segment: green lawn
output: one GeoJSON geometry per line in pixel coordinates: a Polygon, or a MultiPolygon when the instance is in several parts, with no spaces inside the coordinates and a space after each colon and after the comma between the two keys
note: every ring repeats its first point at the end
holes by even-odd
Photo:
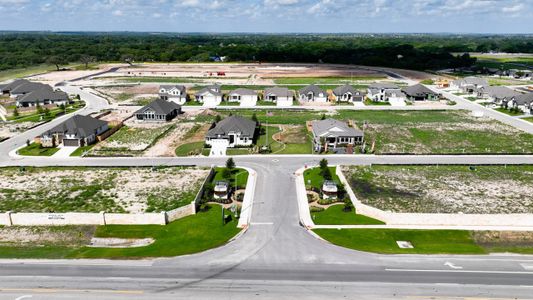
{"type": "Polygon", "coordinates": [[[215,175],[212,180],[213,184],[216,181],[229,181],[231,187],[243,188],[246,187],[247,182],[249,174],[248,175],[248,171],[244,170],[246,169],[236,168],[231,171],[231,176],[228,180],[222,176],[224,167],[216,167],[215,170],[215,175]]]}
{"type": "Polygon", "coordinates": [[[14,122],[33,122],[46,121],[54,119],[59,116],[64,112],[68,114],[77,110],[84,107],[85,103],[82,101],[77,101],[72,104],[68,105],[65,110],[58,108],[49,109],[50,113],[48,115],[40,114],[36,112],[32,112],[27,114],[23,113],[16,117],[14,116],[9,116],[7,119],[14,122]]]}
{"type": "Polygon", "coordinates": [[[529,122],[532,122],[533,124],[533,117],[525,117],[527,118],[523,118],[521,119],[529,122]]]}
{"type": "Polygon", "coordinates": [[[390,106],[391,104],[387,101],[373,101],[369,99],[367,99],[364,101],[364,105],[373,106],[390,106]]]}
{"type": "Polygon", "coordinates": [[[311,216],[313,221],[316,225],[381,225],[385,223],[375,219],[362,215],[354,213],[354,211],[345,212],[343,203],[342,204],[334,205],[322,211],[318,212],[311,212],[311,216]]]}
{"type": "Polygon", "coordinates": [[[87,152],[92,149],[95,145],[94,143],[93,145],[83,146],[84,147],[79,147],[73,152],[72,152],[70,156],[73,157],[77,157],[81,156],[86,152],[87,152]]]}
{"type": "Polygon", "coordinates": [[[116,225],[98,226],[95,233],[95,237],[138,238],[154,238],[155,242],[149,246],[134,248],[105,248],[73,247],[48,245],[42,246],[0,246],[0,257],[5,258],[63,258],[76,259],[83,258],[136,259],[152,257],[168,257],[196,253],[223,245],[241,230],[236,227],[238,222],[233,216],[224,226],[221,222],[221,207],[213,204],[207,212],[202,212],[178,220],[165,226],[155,225],[116,225]]]}
{"type": "Polygon", "coordinates": [[[498,111],[499,112],[505,113],[505,114],[513,116],[522,115],[525,113],[521,112],[513,112],[507,109],[503,108],[495,108],[494,110],[498,111]]]}
{"type": "Polygon", "coordinates": [[[197,155],[202,154],[202,151],[204,147],[204,143],[203,141],[201,142],[195,142],[181,145],[177,147],[175,151],[176,155],[180,157],[189,156],[190,153],[194,153],[197,155]]]}
{"type": "MultiPolygon", "coordinates": [[[[321,190],[324,180],[322,176],[320,174],[320,170],[319,166],[314,168],[308,169],[304,171],[304,181],[306,186],[311,186],[319,190],[321,190]]],[[[336,173],[336,167],[329,167],[332,176],[332,180],[338,184],[336,185],[340,185],[341,183],[336,173]]]]}
{"type": "Polygon", "coordinates": [[[283,144],[273,139],[273,136],[281,131],[279,127],[275,126],[268,126],[262,125],[263,128],[265,128],[265,134],[260,135],[257,142],[256,141],[257,146],[261,147],[265,146],[269,146],[273,154],[274,153],[275,153],[282,150],[283,148],[283,144]]]}
{"type": "Polygon", "coordinates": [[[247,155],[251,153],[251,148],[228,148],[226,152],[226,154],[231,156],[238,155],[247,155]]]}
{"type": "Polygon", "coordinates": [[[406,230],[384,229],[316,229],[313,231],[326,240],[336,245],[356,250],[389,254],[484,254],[488,252],[474,242],[468,231],[442,230],[406,230]],[[402,249],[397,246],[396,241],[410,241],[414,247],[413,249],[402,249]]]}
{"type": "MultiPolygon", "coordinates": [[[[42,64],[38,65],[24,68],[19,68],[1,71],[0,72],[0,82],[5,80],[21,78],[36,74],[49,72],[56,71],[56,67],[54,65],[42,64]]],[[[66,66],[60,66],[63,67],[74,67],[79,66],[76,64],[70,64],[66,66]]]]}
{"type": "Polygon", "coordinates": [[[53,148],[47,148],[41,147],[41,144],[35,143],[31,143],[30,145],[20,149],[16,152],[20,155],[25,156],[51,156],[56,153],[60,149],[55,147],[53,148]]]}

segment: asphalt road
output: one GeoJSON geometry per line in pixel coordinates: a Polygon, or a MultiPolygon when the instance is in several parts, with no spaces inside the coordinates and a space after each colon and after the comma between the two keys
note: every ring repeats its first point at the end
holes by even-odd
{"type": "MultiPolygon", "coordinates": [[[[319,239],[300,226],[293,173],[303,165],[315,165],[323,156],[257,156],[235,157],[236,163],[257,170],[257,182],[250,226],[242,236],[225,246],[198,254],[172,258],[138,261],[79,260],[59,260],[0,260],[0,299],[83,299],[179,299],[186,298],[216,299],[282,298],[337,299],[344,298],[373,299],[422,298],[445,299],[457,297],[504,298],[533,298],[533,256],[504,255],[470,256],[379,255],[354,251],[335,246],[319,239]]],[[[223,163],[225,159],[199,158],[57,158],[10,158],[7,153],[30,136],[45,129],[40,128],[0,144],[0,165],[77,165],[98,166],[207,165],[223,163]]],[[[429,164],[511,164],[532,163],[533,156],[327,156],[331,164],[374,164],[378,163],[429,164]]],[[[80,113],[87,113],[106,105],[84,91],[76,91],[89,101],[89,106],[80,113]]],[[[44,125],[51,126],[61,120],[44,125]]]]}

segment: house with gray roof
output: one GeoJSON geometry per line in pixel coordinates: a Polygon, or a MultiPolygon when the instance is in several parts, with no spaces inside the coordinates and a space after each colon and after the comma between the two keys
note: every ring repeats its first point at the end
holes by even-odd
{"type": "Polygon", "coordinates": [[[10,90],[10,97],[12,98],[16,98],[35,91],[43,89],[47,89],[51,91],[53,90],[51,86],[49,85],[44,84],[36,82],[32,82],[28,81],[29,82],[24,82],[18,85],[10,90]]]}
{"type": "Polygon", "coordinates": [[[533,114],[533,92],[532,92],[525,94],[521,94],[512,99],[507,102],[507,108],[517,108],[527,114],[533,114]]]}
{"type": "Polygon", "coordinates": [[[177,104],[182,105],[187,101],[187,96],[186,87],[182,85],[160,85],[159,90],[159,95],[160,99],[167,101],[171,101],[177,104]]]}
{"type": "Polygon", "coordinates": [[[399,86],[395,84],[391,83],[374,83],[369,86],[367,90],[367,97],[373,101],[386,102],[392,100],[389,98],[405,98],[399,86]]]}
{"type": "Polygon", "coordinates": [[[302,102],[313,102],[324,103],[328,102],[328,93],[316,85],[311,84],[299,90],[299,100],[302,102]]]}
{"type": "Polygon", "coordinates": [[[489,100],[494,104],[500,106],[506,106],[509,101],[513,99],[517,96],[521,95],[521,93],[507,87],[503,86],[490,86],[480,89],[481,97],[485,98],[489,100]]]}
{"type": "Polygon", "coordinates": [[[282,107],[292,106],[293,105],[294,95],[293,91],[292,91],[285,87],[269,87],[271,88],[266,88],[264,92],[264,96],[263,100],[266,101],[276,103],[277,106],[282,107]]]}
{"type": "Polygon", "coordinates": [[[364,143],[364,133],[360,130],[350,126],[345,122],[329,118],[324,120],[314,121],[311,124],[313,136],[313,145],[315,152],[326,152],[331,151],[335,153],[354,153],[354,146],[364,143]]]}
{"type": "Polygon", "coordinates": [[[96,141],[96,137],[109,129],[107,122],[89,116],[79,115],[75,115],[62,123],[43,133],[40,138],[41,145],[44,147],[55,147],[62,144],[64,146],[73,146],[77,147],[89,145],[96,141]]]}
{"type": "Polygon", "coordinates": [[[234,147],[245,147],[253,145],[257,128],[257,124],[255,121],[239,116],[230,116],[217,123],[207,132],[205,141],[207,145],[210,145],[223,143],[227,147],[233,148],[234,147]]]}
{"type": "Polygon", "coordinates": [[[31,107],[39,105],[47,105],[51,104],[62,105],[60,104],[66,105],[69,103],[69,99],[68,94],[62,91],[54,91],[50,89],[46,88],[42,88],[20,96],[16,98],[16,107],[31,107]]]}
{"type": "Polygon", "coordinates": [[[227,97],[227,101],[229,102],[241,104],[239,105],[248,107],[255,106],[258,100],[258,95],[256,91],[249,89],[242,88],[238,88],[230,92],[227,97]]]}
{"type": "Polygon", "coordinates": [[[213,85],[204,88],[198,91],[195,95],[196,101],[201,103],[206,107],[215,107],[219,105],[222,101],[223,95],[221,91],[221,87],[218,85],[213,85]]]}
{"type": "Polygon", "coordinates": [[[438,93],[436,93],[422,84],[415,84],[417,85],[410,86],[403,89],[402,90],[402,91],[406,96],[408,100],[413,101],[437,100],[439,100],[440,96],[438,93]]]}
{"type": "Polygon", "coordinates": [[[181,113],[181,106],[174,102],[163,100],[158,98],[137,111],[135,113],[136,119],[141,121],[156,122],[165,122],[171,120],[181,113]]]}
{"type": "Polygon", "coordinates": [[[333,96],[336,102],[349,102],[351,103],[356,102],[360,102],[360,103],[364,102],[365,94],[365,93],[354,88],[353,86],[349,85],[345,85],[337,87],[333,91],[333,96]]]}
{"type": "Polygon", "coordinates": [[[0,85],[0,90],[1,94],[10,94],[11,90],[18,86],[22,84],[23,84],[31,82],[25,79],[17,79],[7,84],[0,85]]]}
{"type": "Polygon", "coordinates": [[[471,94],[476,93],[477,93],[484,88],[485,88],[489,86],[489,84],[487,80],[483,78],[471,76],[460,79],[454,80],[450,85],[451,88],[462,91],[462,92],[471,94]]]}

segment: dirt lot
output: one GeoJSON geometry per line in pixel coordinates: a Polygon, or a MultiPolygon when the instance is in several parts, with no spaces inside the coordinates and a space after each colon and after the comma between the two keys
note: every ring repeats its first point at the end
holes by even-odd
{"type": "Polygon", "coordinates": [[[198,189],[209,171],[201,168],[161,168],[153,170],[149,168],[102,168],[94,169],[93,168],[28,168],[23,173],[17,168],[8,168],[0,169],[0,211],[31,212],[66,212],[70,211],[89,212],[97,212],[101,211],[134,213],[170,210],[190,203],[194,198],[198,189]]]}
{"type": "Polygon", "coordinates": [[[26,227],[14,226],[16,227],[8,227],[0,228],[0,246],[17,245],[48,246],[52,245],[57,246],[83,246],[89,244],[93,235],[95,230],[95,226],[77,226],[45,227],[40,226],[26,227]]]}
{"type": "Polygon", "coordinates": [[[144,105],[148,103],[158,97],[158,84],[141,84],[143,85],[120,86],[106,87],[102,87],[94,88],[96,91],[104,95],[106,99],[110,100],[111,104],[123,104],[144,105]]]}
{"type": "Polygon", "coordinates": [[[7,138],[12,137],[21,133],[35,126],[41,122],[30,122],[10,123],[6,123],[0,122],[0,140],[3,138],[7,138]]]}
{"type": "Polygon", "coordinates": [[[466,166],[391,166],[375,165],[371,167],[345,167],[343,170],[359,200],[367,204],[386,210],[397,212],[426,213],[533,213],[533,166],[479,166],[471,168],[466,166]]]}
{"type": "Polygon", "coordinates": [[[58,71],[50,72],[29,77],[28,79],[52,85],[53,87],[57,83],[64,81],[75,79],[86,76],[106,70],[110,69],[110,68],[118,66],[122,66],[122,64],[103,64],[98,66],[98,70],[80,70],[58,71]]]}

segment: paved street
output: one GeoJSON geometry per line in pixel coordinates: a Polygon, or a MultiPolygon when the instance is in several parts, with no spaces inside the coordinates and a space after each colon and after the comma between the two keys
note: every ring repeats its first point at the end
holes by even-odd
{"type": "MultiPolygon", "coordinates": [[[[76,260],[72,261],[0,260],[0,299],[10,299],[30,295],[35,299],[92,299],[96,298],[119,299],[134,297],[141,299],[176,299],[187,298],[248,299],[254,297],[263,299],[304,297],[312,299],[339,298],[375,299],[447,297],[527,298],[533,296],[533,256],[507,255],[474,256],[422,255],[379,255],[354,251],[335,246],[317,238],[300,226],[293,172],[305,165],[315,165],[324,156],[333,164],[519,164],[533,163],[533,156],[518,155],[506,156],[483,155],[393,156],[354,155],[348,156],[327,156],[299,155],[295,156],[244,156],[235,158],[236,164],[257,170],[257,182],[250,226],[241,237],[222,247],[197,254],[173,258],[137,261],[76,260]]],[[[0,166],[32,165],[37,166],[61,165],[68,166],[123,166],[190,165],[208,166],[223,163],[225,158],[67,158],[60,157],[42,158],[12,158],[7,154],[28,139],[63,120],[64,117],[0,144],[0,166]]],[[[69,92],[81,94],[89,106],[80,112],[85,114],[106,106],[99,98],[87,92],[68,86],[69,92]]]]}

